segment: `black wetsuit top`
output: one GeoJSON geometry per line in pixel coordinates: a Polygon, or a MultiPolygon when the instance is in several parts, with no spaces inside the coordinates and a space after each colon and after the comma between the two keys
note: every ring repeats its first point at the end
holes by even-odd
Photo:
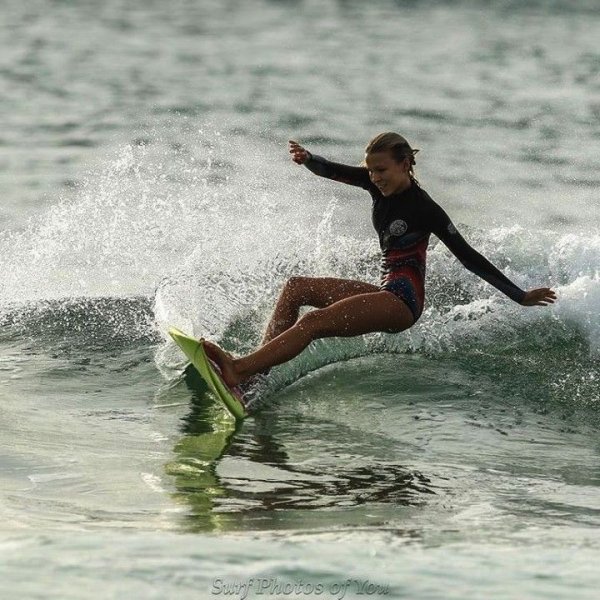
{"type": "MultiPolygon", "coordinates": [[[[485,258],[468,244],[458,231],[444,210],[415,182],[407,190],[386,197],[371,181],[367,169],[334,163],[316,155],[312,155],[304,165],[315,174],[337,181],[360,187],[368,191],[372,198],[372,223],[378,235],[383,258],[382,262],[383,288],[392,290],[392,283],[408,274],[414,283],[420,276],[424,281],[425,269],[425,256],[430,234],[434,233],[460,261],[465,267],[495,287],[516,302],[521,303],[525,295],[524,291],[514,284],[485,258]]],[[[422,309],[425,290],[422,286],[422,292],[417,290],[414,306],[408,305],[417,319],[422,309]]]]}

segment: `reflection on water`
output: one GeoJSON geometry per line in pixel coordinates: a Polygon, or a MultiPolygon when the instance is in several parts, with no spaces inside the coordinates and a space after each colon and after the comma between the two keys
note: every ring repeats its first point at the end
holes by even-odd
{"type": "Polygon", "coordinates": [[[199,531],[217,531],[256,528],[273,528],[286,519],[286,511],[294,515],[299,511],[336,511],[334,519],[320,519],[321,524],[329,525],[342,523],[344,509],[348,510],[363,506],[369,510],[376,506],[412,506],[424,504],[427,495],[434,494],[430,479],[418,471],[409,469],[397,463],[344,453],[318,455],[299,462],[291,459],[282,440],[286,433],[278,431],[271,414],[257,415],[236,428],[235,424],[213,400],[206,387],[193,370],[188,370],[184,381],[192,393],[191,411],[181,422],[184,435],[175,447],[176,458],[166,466],[167,473],[174,477],[176,501],[190,505],[184,528],[199,531]]]}

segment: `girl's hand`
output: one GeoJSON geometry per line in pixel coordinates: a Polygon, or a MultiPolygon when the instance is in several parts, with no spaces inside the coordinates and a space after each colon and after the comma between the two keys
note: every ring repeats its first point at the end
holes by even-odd
{"type": "Polygon", "coordinates": [[[289,151],[292,156],[292,160],[298,164],[301,165],[308,161],[311,157],[310,153],[296,142],[289,140],[289,151]]]}
{"type": "Polygon", "coordinates": [[[549,304],[553,304],[557,297],[554,291],[549,288],[538,288],[526,292],[526,294],[521,304],[525,306],[545,306],[549,304]]]}

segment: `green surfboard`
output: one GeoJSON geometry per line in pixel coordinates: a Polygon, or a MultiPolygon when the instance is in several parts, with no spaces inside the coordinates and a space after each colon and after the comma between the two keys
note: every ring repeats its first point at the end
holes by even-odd
{"type": "Polygon", "coordinates": [[[205,352],[202,342],[187,335],[176,328],[173,327],[169,329],[169,333],[175,342],[181,349],[204,380],[210,389],[214,394],[225,406],[233,417],[238,421],[244,420],[246,414],[246,410],[241,400],[223,381],[220,376],[213,367],[205,352]]]}

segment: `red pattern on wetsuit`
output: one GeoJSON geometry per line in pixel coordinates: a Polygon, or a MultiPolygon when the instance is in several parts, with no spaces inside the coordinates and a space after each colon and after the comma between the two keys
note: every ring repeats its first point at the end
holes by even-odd
{"type": "Polygon", "coordinates": [[[404,300],[410,309],[416,321],[423,311],[425,296],[425,285],[426,255],[429,238],[428,234],[423,239],[407,248],[392,248],[385,253],[382,260],[382,289],[388,290],[404,300]]]}

